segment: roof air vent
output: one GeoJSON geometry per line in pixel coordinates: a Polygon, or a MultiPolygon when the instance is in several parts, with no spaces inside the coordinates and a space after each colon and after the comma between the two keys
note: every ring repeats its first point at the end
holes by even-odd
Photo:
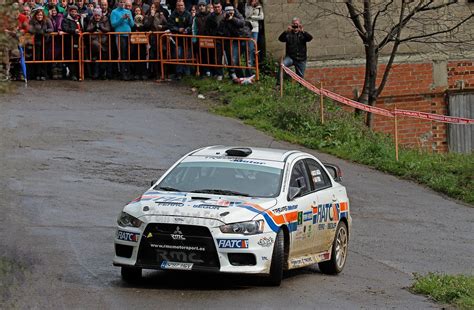
{"type": "Polygon", "coordinates": [[[249,148],[231,148],[233,149],[228,149],[225,153],[229,156],[244,157],[249,156],[252,152],[253,151],[249,148]]]}

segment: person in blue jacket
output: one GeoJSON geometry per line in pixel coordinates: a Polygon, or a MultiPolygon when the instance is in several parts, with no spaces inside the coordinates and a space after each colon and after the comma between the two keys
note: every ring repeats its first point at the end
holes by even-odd
{"type": "MultiPolygon", "coordinates": [[[[132,12],[124,7],[131,7],[131,0],[120,0],[116,9],[113,10],[110,17],[111,26],[115,32],[123,32],[130,33],[134,24],[134,20],[132,16],[132,12]]],[[[119,51],[119,60],[129,60],[128,50],[128,46],[129,42],[128,34],[119,34],[116,38],[118,51],[119,51]]],[[[123,80],[130,80],[130,62],[119,62],[120,73],[123,80]]]]}

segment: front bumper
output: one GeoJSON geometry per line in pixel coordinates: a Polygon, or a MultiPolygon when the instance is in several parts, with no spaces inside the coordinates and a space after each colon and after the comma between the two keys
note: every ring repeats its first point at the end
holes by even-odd
{"type": "Polygon", "coordinates": [[[266,274],[270,273],[270,268],[274,242],[276,235],[273,231],[256,235],[223,234],[218,227],[209,228],[205,226],[189,225],[182,225],[163,223],[148,223],[143,229],[118,227],[115,238],[115,256],[113,262],[115,266],[132,266],[147,269],[179,269],[195,271],[235,273],[266,274]]]}

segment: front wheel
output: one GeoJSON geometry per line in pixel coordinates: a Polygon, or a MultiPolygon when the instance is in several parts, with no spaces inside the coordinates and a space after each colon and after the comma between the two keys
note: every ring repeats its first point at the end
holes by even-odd
{"type": "Polygon", "coordinates": [[[331,258],[329,261],[322,262],[318,264],[319,268],[322,273],[329,274],[337,274],[341,272],[344,268],[348,252],[348,232],[347,225],[343,222],[339,222],[337,227],[335,236],[332,247],[331,258]]]}
{"type": "Polygon", "coordinates": [[[281,283],[283,275],[284,257],[285,257],[284,252],[284,233],[281,229],[277,234],[276,238],[273,251],[271,265],[270,270],[270,274],[266,280],[266,283],[271,286],[279,286],[281,283]]]}

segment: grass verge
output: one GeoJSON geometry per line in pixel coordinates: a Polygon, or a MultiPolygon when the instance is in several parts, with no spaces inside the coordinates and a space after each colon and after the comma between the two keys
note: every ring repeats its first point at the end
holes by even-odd
{"type": "Polygon", "coordinates": [[[285,95],[280,99],[279,92],[274,89],[275,79],[263,75],[257,84],[243,86],[235,85],[230,82],[217,82],[212,79],[188,79],[188,83],[209,97],[218,99],[219,103],[212,108],[213,112],[225,116],[237,118],[279,139],[322,151],[349,160],[370,166],[385,172],[424,184],[437,191],[469,204],[474,204],[474,154],[469,155],[452,153],[448,154],[436,154],[402,147],[399,154],[399,161],[395,161],[395,150],[393,139],[389,136],[371,131],[365,126],[362,118],[346,111],[331,101],[325,101],[325,124],[320,123],[318,100],[316,96],[297,84],[289,82],[285,82],[285,95]]]}
{"type": "Polygon", "coordinates": [[[431,273],[425,276],[416,276],[415,282],[410,289],[414,293],[426,295],[438,302],[453,305],[461,309],[474,309],[474,276],[460,275],[443,275],[431,273]]]}

